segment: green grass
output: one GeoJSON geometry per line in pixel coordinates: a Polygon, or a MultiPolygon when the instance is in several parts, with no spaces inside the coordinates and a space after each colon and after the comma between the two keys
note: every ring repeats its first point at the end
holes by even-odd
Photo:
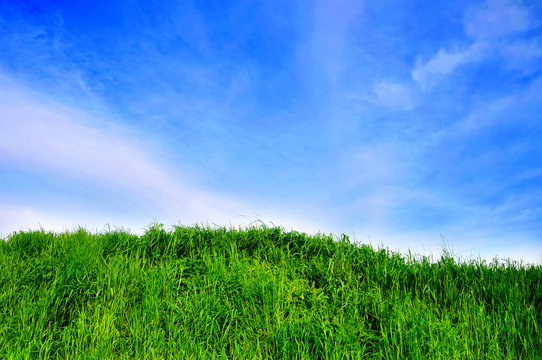
{"type": "Polygon", "coordinates": [[[160,225],[152,225],[142,237],[119,231],[91,234],[82,229],[69,233],[55,234],[42,231],[17,233],[0,242],[0,359],[205,359],[209,358],[260,359],[304,358],[361,359],[542,359],[542,266],[519,267],[495,262],[457,263],[446,252],[438,262],[431,263],[426,257],[406,259],[387,250],[352,244],[345,235],[339,242],[323,235],[313,236],[263,226],[242,230],[201,227],[177,227],[167,231],[160,225]]]}

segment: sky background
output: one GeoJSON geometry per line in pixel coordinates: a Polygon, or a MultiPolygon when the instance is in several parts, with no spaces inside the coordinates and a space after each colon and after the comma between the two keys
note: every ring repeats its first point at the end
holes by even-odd
{"type": "Polygon", "coordinates": [[[136,1],[0,1],[0,236],[6,237],[14,231],[36,229],[63,231],[82,226],[91,231],[122,228],[139,234],[154,221],[172,225],[248,226],[255,220],[303,232],[351,236],[351,240],[439,259],[446,238],[447,248],[462,259],[507,259],[542,264],[542,1],[358,1],[350,0],[316,1],[136,1]]]}

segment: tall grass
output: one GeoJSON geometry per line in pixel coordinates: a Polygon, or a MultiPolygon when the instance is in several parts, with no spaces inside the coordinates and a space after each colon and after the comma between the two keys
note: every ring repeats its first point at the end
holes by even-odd
{"type": "Polygon", "coordinates": [[[0,242],[0,358],[5,359],[182,359],[232,358],[239,359],[301,358],[362,359],[542,359],[542,266],[517,267],[495,262],[457,263],[446,252],[436,264],[424,259],[403,258],[386,250],[352,244],[344,235],[339,242],[328,236],[311,236],[278,228],[256,227],[242,230],[201,227],[176,227],[169,231],[155,224],[141,237],[120,230],[93,235],[82,229],[71,233],[19,232],[0,242]]]}

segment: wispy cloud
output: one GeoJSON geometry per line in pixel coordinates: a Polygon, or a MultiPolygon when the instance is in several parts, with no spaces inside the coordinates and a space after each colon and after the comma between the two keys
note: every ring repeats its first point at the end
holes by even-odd
{"type": "Polygon", "coordinates": [[[506,67],[510,70],[518,72],[523,76],[530,76],[540,70],[542,61],[542,37],[535,37],[535,38],[528,40],[511,41],[503,45],[500,51],[502,55],[506,60],[506,67]]]}
{"type": "Polygon", "coordinates": [[[390,109],[409,110],[415,107],[415,101],[411,89],[403,84],[387,81],[380,81],[372,88],[376,96],[377,103],[390,109]]]}
{"type": "Polygon", "coordinates": [[[463,50],[455,50],[449,51],[441,48],[430,60],[425,63],[419,61],[411,73],[413,79],[423,87],[427,86],[428,81],[429,81],[436,77],[449,74],[455,70],[459,66],[473,62],[482,60],[490,49],[486,43],[476,43],[463,50]]]}
{"type": "Polygon", "coordinates": [[[466,12],[463,23],[465,34],[472,39],[472,43],[450,49],[440,48],[436,54],[427,61],[423,62],[419,58],[411,74],[412,78],[424,88],[431,80],[451,73],[459,66],[482,61],[496,54],[500,54],[513,67],[518,67],[517,64],[522,63],[529,59],[540,57],[540,50],[537,39],[529,39],[516,40],[513,35],[529,30],[537,23],[531,16],[527,8],[516,2],[505,0],[488,0],[480,5],[470,6],[466,12]]]}
{"type": "MultiPolygon", "coordinates": [[[[167,159],[160,159],[158,148],[150,142],[139,139],[131,132],[80,111],[57,103],[43,102],[26,94],[18,89],[2,87],[1,91],[0,110],[2,117],[2,131],[0,135],[0,151],[3,161],[13,165],[22,166],[36,172],[55,173],[67,178],[81,179],[90,183],[100,184],[116,191],[136,197],[150,205],[149,214],[153,208],[163,214],[168,212],[181,218],[193,220],[205,218],[222,222],[230,216],[241,213],[246,209],[241,202],[230,197],[221,195],[215,195],[175,179],[167,169],[168,163],[167,159]]],[[[176,164],[176,172],[182,170],[176,164]]]]}
{"type": "Polygon", "coordinates": [[[483,40],[495,40],[501,38],[510,36],[528,29],[533,25],[533,21],[530,16],[529,11],[517,1],[503,0],[489,0],[479,5],[470,6],[465,15],[464,20],[464,25],[465,33],[472,38],[478,41],[483,40]]]}
{"type": "MultiPolygon", "coordinates": [[[[132,198],[135,208],[130,209],[132,216],[126,217],[112,209],[101,215],[86,211],[84,202],[77,205],[81,200],[75,197],[67,209],[64,203],[48,203],[48,210],[39,207],[14,204],[4,200],[0,210],[5,216],[0,224],[0,233],[7,233],[23,226],[34,228],[39,224],[47,229],[63,230],[78,225],[100,227],[108,223],[132,228],[146,226],[155,219],[164,222],[190,224],[204,222],[221,226],[230,225],[247,225],[257,219],[270,223],[312,233],[328,229],[324,221],[315,222],[301,213],[323,216],[307,210],[304,205],[292,203],[287,211],[280,205],[257,199],[250,201],[227,194],[226,188],[219,192],[202,188],[197,182],[197,174],[192,170],[183,172],[183,165],[173,162],[157,143],[144,139],[142,133],[115,124],[108,120],[31,92],[4,77],[0,87],[0,108],[2,131],[0,135],[0,164],[25,170],[36,175],[47,174],[72,182],[84,182],[90,192],[93,187],[105,189],[114,196],[132,198]]],[[[0,193],[6,200],[6,194],[0,193]]]]}

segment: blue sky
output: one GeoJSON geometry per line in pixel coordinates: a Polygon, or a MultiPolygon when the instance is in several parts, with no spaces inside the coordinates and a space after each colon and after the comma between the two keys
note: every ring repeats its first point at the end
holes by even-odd
{"type": "Polygon", "coordinates": [[[24,1],[0,2],[0,233],[4,237],[14,231],[37,228],[60,231],[82,226],[92,231],[103,231],[107,224],[139,233],[155,220],[168,225],[215,224],[221,226],[249,225],[255,219],[307,233],[346,234],[354,240],[398,251],[440,257],[444,236],[451,251],[463,259],[507,258],[533,263],[542,263],[542,3],[538,1],[313,1],[24,1]]]}

